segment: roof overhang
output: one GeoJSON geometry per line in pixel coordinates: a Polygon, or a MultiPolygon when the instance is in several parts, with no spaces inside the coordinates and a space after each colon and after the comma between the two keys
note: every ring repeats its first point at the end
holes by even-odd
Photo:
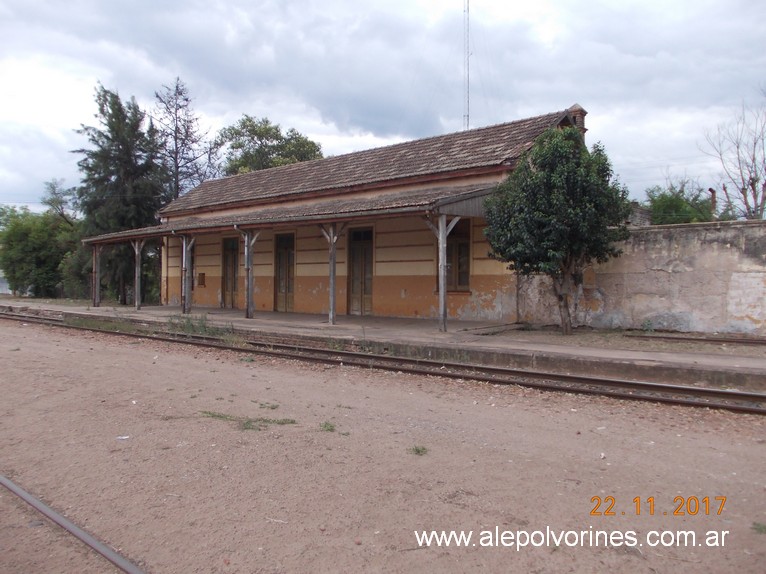
{"type": "Polygon", "coordinates": [[[99,245],[122,243],[134,240],[166,237],[174,235],[197,235],[219,233],[223,231],[276,228],[290,226],[339,222],[346,222],[363,219],[399,217],[403,215],[432,215],[443,214],[468,217],[482,217],[484,199],[494,190],[495,184],[482,183],[470,186],[452,187],[443,186],[365,197],[334,196],[307,203],[260,206],[246,212],[226,216],[207,218],[194,217],[171,219],[160,225],[111,233],[82,239],[84,244],[99,245]]]}

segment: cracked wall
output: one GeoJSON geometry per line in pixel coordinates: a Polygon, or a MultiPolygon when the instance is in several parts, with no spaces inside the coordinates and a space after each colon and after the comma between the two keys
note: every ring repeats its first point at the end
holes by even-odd
{"type": "MultiPolygon", "coordinates": [[[[632,230],[630,238],[624,243],[622,256],[588,270],[573,306],[575,324],[604,328],[624,328],[711,332],[731,332],[766,334],[766,221],[754,222],[722,222],[641,228],[632,230]]],[[[544,277],[534,277],[521,282],[520,320],[536,323],[559,323],[558,313],[549,283],[544,277]]]]}

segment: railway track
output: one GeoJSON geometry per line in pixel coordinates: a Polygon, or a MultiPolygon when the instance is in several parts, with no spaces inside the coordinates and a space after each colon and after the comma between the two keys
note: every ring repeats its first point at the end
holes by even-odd
{"type": "Polygon", "coordinates": [[[30,494],[5,476],[0,475],[0,487],[4,487],[34,509],[108,561],[118,569],[127,574],[144,574],[144,571],[128,559],[97,539],[91,534],[84,530],[62,515],[52,509],[30,494]]]}
{"type": "Polygon", "coordinates": [[[678,342],[688,342],[718,344],[723,344],[761,346],[766,346],[766,337],[746,336],[703,335],[670,334],[656,333],[632,333],[625,333],[624,336],[636,339],[655,340],[660,340],[678,342]]]}
{"type": "Polygon", "coordinates": [[[229,345],[218,338],[198,335],[126,331],[68,324],[61,318],[5,312],[0,314],[0,318],[131,337],[135,337],[165,342],[189,344],[244,353],[252,353],[295,360],[404,372],[411,374],[436,376],[454,379],[479,381],[507,385],[517,385],[550,391],[559,391],[688,406],[730,410],[736,412],[766,415],[766,393],[669,384],[602,377],[566,374],[453,362],[436,361],[308,346],[278,339],[258,340],[245,340],[242,345],[229,345]]]}
{"type": "Polygon", "coordinates": [[[294,359],[299,358],[312,361],[397,371],[412,374],[437,376],[454,379],[479,381],[497,384],[512,384],[544,390],[607,396],[624,399],[641,400],[691,406],[728,409],[734,411],[759,414],[766,414],[766,393],[747,392],[708,388],[665,384],[600,377],[565,374],[499,367],[374,355],[348,351],[332,351],[281,344],[264,344],[249,342],[255,351],[294,359]]]}

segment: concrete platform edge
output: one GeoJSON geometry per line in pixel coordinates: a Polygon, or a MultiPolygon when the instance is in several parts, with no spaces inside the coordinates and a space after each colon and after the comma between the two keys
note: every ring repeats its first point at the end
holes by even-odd
{"type": "MultiPolygon", "coordinates": [[[[640,360],[614,358],[610,359],[576,356],[577,349],[573,348],[571,353],[558,353],[531,351],[524,349],[493,349],[471,348],[457,344],[428,344],[387,340],[374,337],[359,337],[327,332],[321,336],[259,328],[250,329],[231,326],[232,333],[242,336],[258,337],[277,342],[291,342],[324,348],[358,351],[375,355],[383,355],[480,365],[500,366],[554,373],[600,376],[615,378],[753,391],[764,391],[766,375],[763,371],[725,365],[720,368],[663,362],[650,359],[640,360]]],[[[166,325],[167,319],[148,316],[138,318],[101,312],[95,309],[84,312],[27,308],[28,312],[44,316],[55,316],[103,321],[123,321],[139,324],[166,325]]],[[[19,311],[22,307],[2,306],[0,310],[19,311]]]]}

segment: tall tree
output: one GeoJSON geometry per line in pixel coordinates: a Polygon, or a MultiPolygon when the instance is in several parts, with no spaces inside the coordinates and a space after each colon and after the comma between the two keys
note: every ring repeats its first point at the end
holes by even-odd
{"type": "Polygon", "coordinates": [[[613,177],[612,167],[602,145],[596,144],[589,153],[578,128],[550,129],[537,139],[531,149],[520,159],[516,168],[506,181],[500,184],[486,203],[487,237],[494,257],[509,264],[509,268],[525,275],[543,273],[551,278],[560,313],[563,334],[572,334],[570,304],[582,279],[584,268],[593,261],[603,262],[622,253],[613,242],[626,239],[628,232],[625,222],[630,212],[627,189],[619,185],[613,177]]]}
{"type": "Polygon", "coordinates": [[[237,123],[221,130],[218,139],[218,145],[226,150],[226,158],[223,172],[227,175],[234,175],[304,161],[322,158],[321,146],[292,128],[284,134],[279,124],[273,124],[266,118],[258,119],[245,114],[237,123]]]}
{"type": "Polygon", "coordinates": [[[669,178],[664,186],[653,186],[645,191],[647,198],[645,205],[651,211],[651,221],[653,225],[704,222],[713,221],[716,216],[712,197],[695,182],[687,178],[682,178],[675,181],[669,178]]]}
{"type": "Polygon", "coordinates": [[[736,117],[706,134],[709,154],[719,160],[723,171],[720,186],[724,198],[737,215],[746,219],[763,219],[766,214],[766,92],[764,92],[764,101],[757,107],[748,107],[744,105],[736,117]]]}
{"type": "Polygon", "coordinates": [[[194,113],[187,86],[177,77],[173,86],[164,86],[161,92],[155,92],[156,105],[152,115],[157,127],[161,142],[160,155],[169,175],[170,195],[173,200],[217,173],[213,144],[206,139],[207,133],[202,132],[199,125],[199,118],[194,113]]]}
{"type": "MultiPolygon", "coordinates": [[[[77,205],[84,218],[84,231],[86,235],[95,235],[158,224],[157,214],[160,207],[170,199],[167,174],[160,155],[161,144],[159,135],[152,122],[147,120],[134,98],[124,103],[118,94],[99,85],[96,91],[98,127],[82,126],[78,133],[84,134],[92,147],[75,151],[84,156],[78,163],[82,176],[81,185],[77,191],[77,205]]],[[[105,256],[108,282],[116,286],[120,303],[127,304],[127,286],[130,282],[133,271],[131,250],[126,246],[113,248],[111,255],[105,256]]]]}

